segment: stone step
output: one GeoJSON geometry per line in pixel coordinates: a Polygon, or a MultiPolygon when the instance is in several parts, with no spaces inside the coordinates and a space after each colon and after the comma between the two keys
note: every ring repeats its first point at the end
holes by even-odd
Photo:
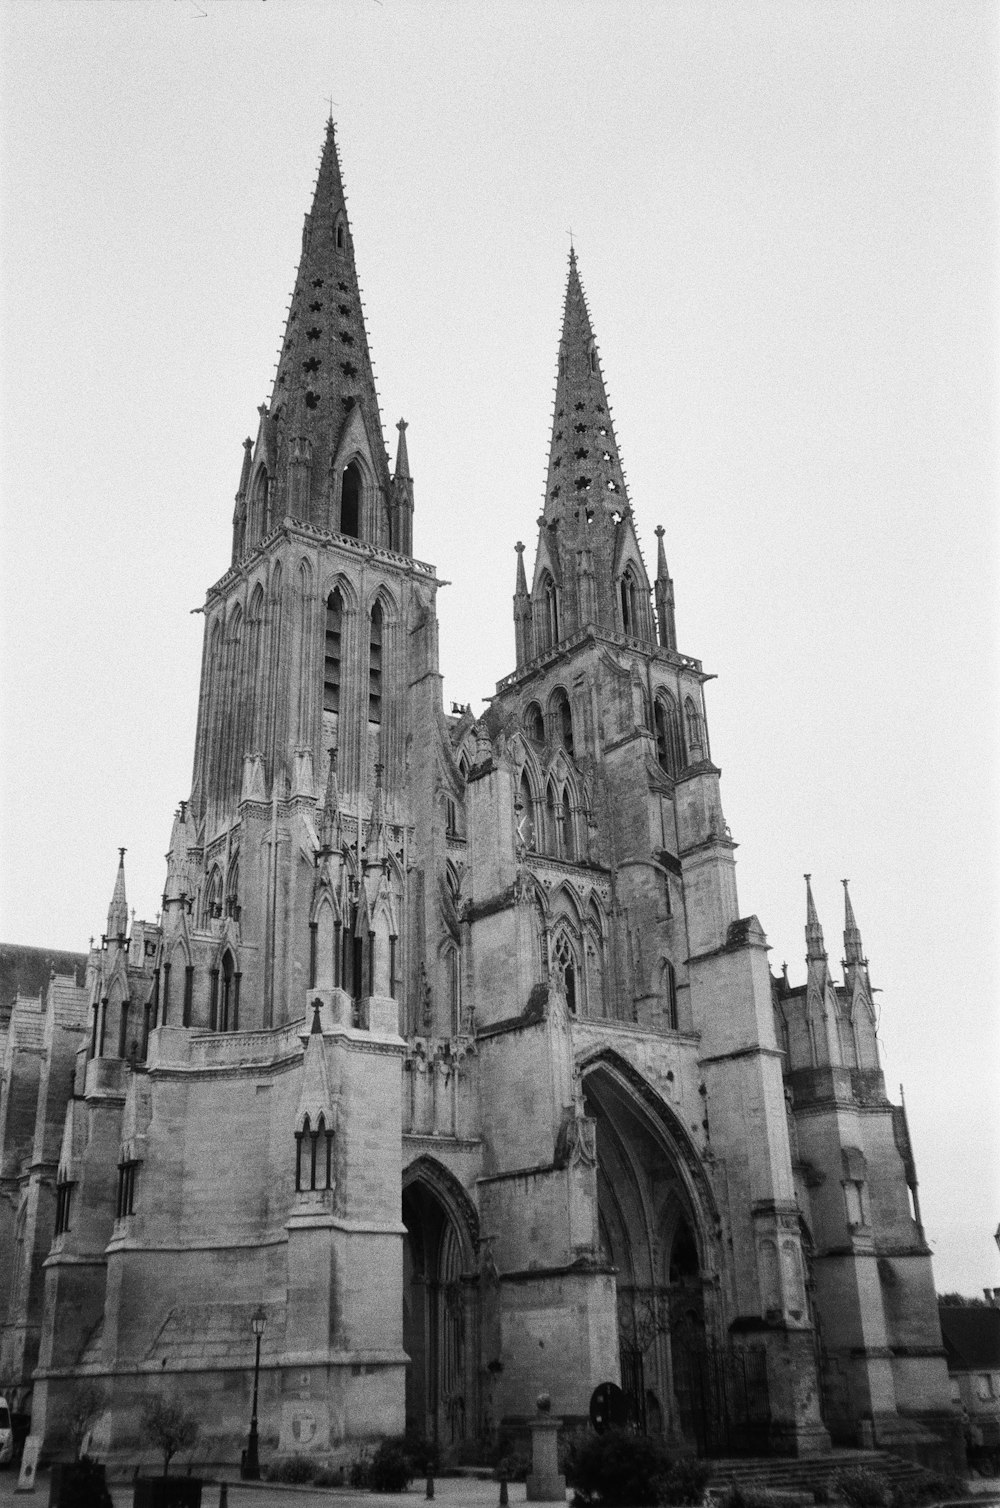
{"type": "Polygon", "coordinates": [[[861,1467],[876,1471],[891,1483],[916,1482],[929,1475],[919,1464],[884,1451],[838,1450],[828,1455],[802,1458],[786,1457],[729,1458],[712,1461],[709,1487],[717,1493],[734,1481],[740,1486],[784,1492],[800,1489],[804,1492],[830,1483],[839,1471],[861,1467]]]}

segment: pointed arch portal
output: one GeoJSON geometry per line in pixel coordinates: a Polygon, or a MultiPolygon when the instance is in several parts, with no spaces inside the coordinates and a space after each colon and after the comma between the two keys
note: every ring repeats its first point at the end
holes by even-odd
{"type": "Polygon", "coordinates": [[[476,1289],[473,1282],[477,1220],[474,1207],[452,1176],[429,1158],[422,1158],[404,1173],[402,1216],[406,1231],[403,1260],[403,1344],[409,1358],[406,1377],[406,1429],[448,1448],[475,1434],[477,1426],[475,1355],[476,1289]]]}
{"type": "Polygon", "coordinates": [[[596,1121],[598,1216],[602,1255],[616,1270],[621,1381],[637,1428],[701,1448],[700,1400],[691,1396],[689,1355],[703,1353],[714,1326],[714,1288],[709,1272],[707,1233],[715,1223],[710,1194],[699,1189],[690,1160],[695,1154],[681,1131],[670,1126],[670,1110],[656,1105],[652,1091],[631,1070],[610,1060],[598,1060],[584,1073],[585,1112],[596,1121]]]}

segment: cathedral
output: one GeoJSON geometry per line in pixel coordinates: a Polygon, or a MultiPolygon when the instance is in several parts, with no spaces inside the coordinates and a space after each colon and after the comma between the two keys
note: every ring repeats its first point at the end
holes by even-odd
{"type": "Polygon", "coordinates": [[[576,256],[569,259],[545,500],[530,572],[517,543],[513,664],[481,716],[442,707],[434,567],[412,555],[414,488],[402,419],[391,469],[378,408],[333,123],[329,122],[272,394],[243,448],[229,565],[208,589],[191,791],[174,812],[160,915],[130,924],[122,854],[102,936],[75,972],[63,959],[0,1013],[0,1385],[49,1455],[63,1449],[69,1400],[83,1378],[105,1391],[93,1447],[109,1462],[136,1460],[143,1400],[165,1389],[182,1397],[201,1421],[196,1460],[234,1464],[245,1440],[260,1335],[260,1457],[344,1458],[386,1435],[432,1438],[450,1460],[480,1461],[502,1438],[521,1439],[543,1389],[566,1427],[585,1424],[596,1387],[617,1383],[633,1426],[699,1455],[823,1453],[832,1443],[884,1447],[940,1463],[960,1452],[905,1114],[886,1097],[867,959],[845,883],[842,982],[835,982],[807,877],[804,984],[772,974],[762,924],[738,909],[733,850],[709,737],[702,661],[680,650],[662,527],[651,583],[640,548],[576,256]]]}

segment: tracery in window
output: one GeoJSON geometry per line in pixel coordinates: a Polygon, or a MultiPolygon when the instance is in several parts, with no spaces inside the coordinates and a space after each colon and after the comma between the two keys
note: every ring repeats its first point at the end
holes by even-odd
{"type": "Polygon", "coordinates": [[[561,929],[556,938],[553,950],[553,962],[556,978],[561,984],[566,1001],[567,1007],[571,1014],[577,1014],[577,959],[566,929],[561,929]]]}
{"type": "Polygon", "coordinates": [[[679,714],[676,702],[669,692],[663,691],[657,695],[654,712],[657,755],[660,765],[673,777],[679,775],[684,763],[683,758],[679,714]]]}

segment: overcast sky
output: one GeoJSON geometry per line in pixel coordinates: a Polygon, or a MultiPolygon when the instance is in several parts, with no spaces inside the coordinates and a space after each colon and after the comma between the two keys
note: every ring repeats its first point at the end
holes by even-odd
{"type": "Polygon", "coordinates": [[[541,496],[571,227],[648,565],[661,521],[677,596],[678,645],[719,676],[708,688],[709,727],[738,854],[741,912],[760,916],[778,966],[803,979],[804,871],[810,871],[833,965],[842,957],[842,877],[848,877],[878,995],[887,1085],[903,1083],[939,1289],[999,1285],[997,938],[997,7],[991,3],[718,3],[409,3],[399,0],[8,0],[0,4],[2,164],[3,809],[0,938],[81,951],[103,928],[120,844],[126,846],[129,901],[143,917],[157,913],[172,811],[190,786],[204,591],[227,568],[241,447],[269,390],[331,95],[387,433],[404,414],[416,487],[415,554],[438,565],[445,698],[480,705],[513,662],[514,541],[527,542],[529,575],[541,496]]]}

